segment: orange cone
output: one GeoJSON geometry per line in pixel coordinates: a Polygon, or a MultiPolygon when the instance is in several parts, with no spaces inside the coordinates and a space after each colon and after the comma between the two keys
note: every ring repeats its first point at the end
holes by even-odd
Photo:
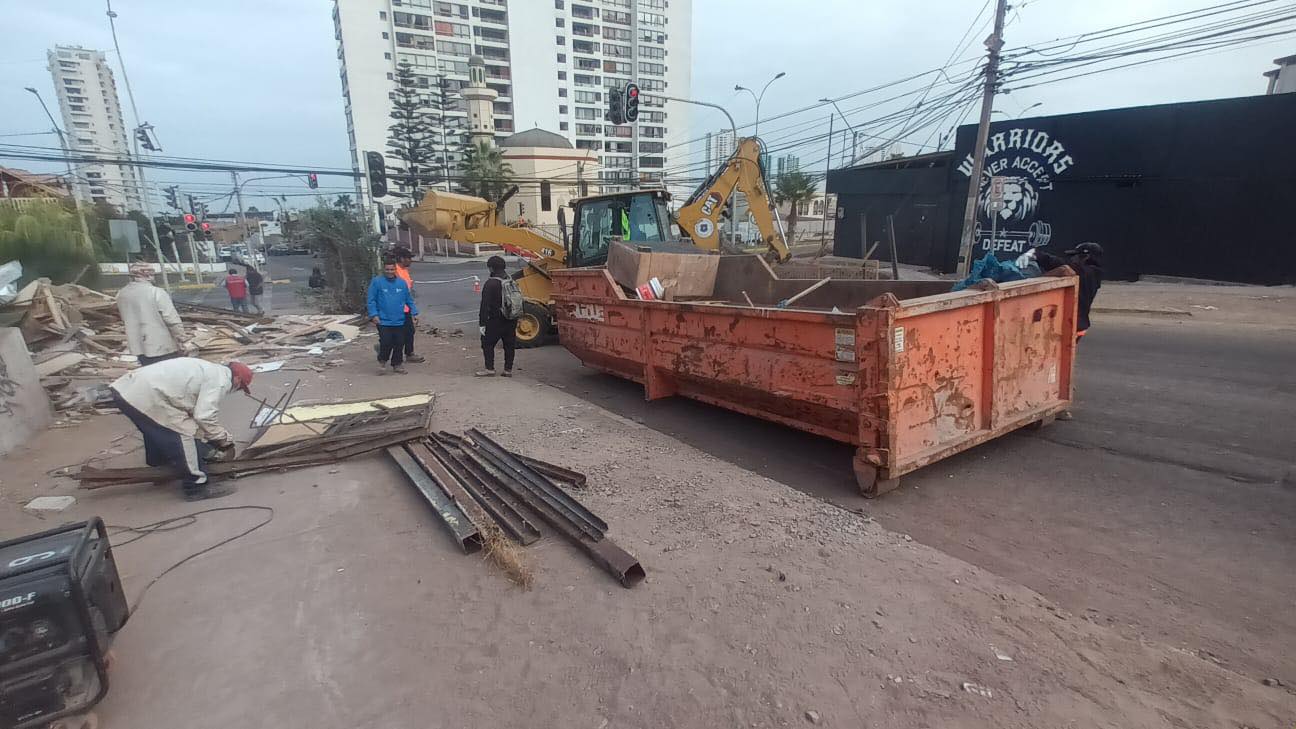
{"type": "Polygon", "coordinates": [[[481,284],[480,280],[478,276],[474,276],[473,293],[481,293],[481,284]]]}

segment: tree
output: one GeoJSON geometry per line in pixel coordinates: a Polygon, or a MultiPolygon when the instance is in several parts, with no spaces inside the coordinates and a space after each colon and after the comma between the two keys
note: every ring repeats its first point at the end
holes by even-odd
{"type": "MultiPolygon", "coordinates": [[[[94,250],[88,248],[83,244],[80,223],[75,213],[59,202],[32,205],[23,210],[0,206],[0,262],[19,261],[24,269],[23,282],[42,277],[49,277],[55,283],[65,283],[80,278],[85,282],[93,282],[98,275],[97,258],[94,250]]],[[[102,242],[95,240],[96,248],[102,242]]]]}
{"type": "Polygon", "coordinates": [[[420,188],[444,179],[445,175],[444,163],[441,93],[428,93],[429,82],[426,76],[417,76],[409,63],[402,63],[397,66],[395,76],[396,86],[389,116],[394,121],[389,127],[388,156],[399,161],[388,166],[388,176],[405,195],[417,200],[420,188]]]}
{"type": "Polygon", "coordinates": [[[330,313],[361,313],[365,311],[367,285],[379,271],[377,253],[380,243],[376,235],[369,232],[367,221],[354,209],[329,204],[321,197],[316,206],[300,213],[305,243],[320,253],[324,275],[328,284],[324,292],[323,309],[330,313]]]}
{"type": "MultiPolygon", "coordinates": [[[[774,190],[775,201],[779,204],[789,203],[789,211],[787,215],[787,237],[790,246],[795,239],[795,230],[799,215],[800,206],[812,200],[817,195],[817,183],[806,173],[799,171],[792,171],[783,174],[777,179],[774,190]]],[[[821,244],[821,256],[825,246],[821,244]]]]}
{"type": "Polygon", "coordinates": [[[334,207],[345,211],[349,211],[354,207],[354,203],[351,194],[338,194],[334,202],[334,207]]]}
{"type": "Polygon", "coordinates": [[[481,142],[467,149],[460,167],[462,173],[461,188],[466,192],[491,201],[499,198],[512,181],[513,171],[510,164],[504,159],[501,151],[487,142],[481,142]]]}

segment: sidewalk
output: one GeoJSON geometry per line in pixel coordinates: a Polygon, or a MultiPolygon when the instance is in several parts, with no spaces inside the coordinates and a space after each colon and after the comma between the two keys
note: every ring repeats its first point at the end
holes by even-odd
{"type": "Polygon", "coordinates": [[[1165,317],[1190,319],[1195,323],[1261,325],[1296,329],[1296,287],[1284,286],[1272,287],[1258,286],[1116,281],[1104,283],[1095,300],[1092,311],[1096,319],[1106,316],[1165,317]]]}

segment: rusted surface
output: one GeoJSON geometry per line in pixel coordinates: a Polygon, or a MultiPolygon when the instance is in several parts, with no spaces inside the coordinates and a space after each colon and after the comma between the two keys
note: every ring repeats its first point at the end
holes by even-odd
{"type": "Polygon", "coordinates": [[[862,489],[878,490],[875,483],[891,487],[900,475],[1065,409],[1070,399],[1076,303],[1075,279],[1040,278],[1006,284],[993,291],[947,292],[945,282],[833,281],[811,296],[839,295],[846,300],[790,309],[772,308],[784,290],[802,290],[806,281],[773,279],[765,267],[736,257],[722,259],[716,294],[747,291],[758,306],[630,300],[602,269],[566,270],[555,273],[555,297],[562,343],[586,364],[644,384],[647,399],[681,395],[857,445],[856,469],[862,489]]]}

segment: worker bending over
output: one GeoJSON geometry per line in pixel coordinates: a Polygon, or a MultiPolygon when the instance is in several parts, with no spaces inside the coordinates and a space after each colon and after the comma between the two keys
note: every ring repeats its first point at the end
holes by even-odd
{"type": "Polygon", "coordinates": [[[181,356],[185,335],[182,321],[168,293],[153,284],[154,271],[151,263],[137,261],[128,268],[132,280],[120,289],[115,300],[124,325],[128,349],[130,353],[136,356],[141,366],[181,356]]]}
{"type": "Polygon", "coordinates": [[[223,496],[233,491],[232,485],[216,488],[209,484],[203,461],[234,457],[234,440],[218,419],[222,399],[234,389],[248,392],[253,376],[251,369],[238,361],[223,365],[192,357],[179,357],[137,369],[117,379],[110,386],[116,406],[131,420],[143,437],[146,462],[151,466],[173,466],[181,477],[182,494],[187,501],[223,496]]]}

